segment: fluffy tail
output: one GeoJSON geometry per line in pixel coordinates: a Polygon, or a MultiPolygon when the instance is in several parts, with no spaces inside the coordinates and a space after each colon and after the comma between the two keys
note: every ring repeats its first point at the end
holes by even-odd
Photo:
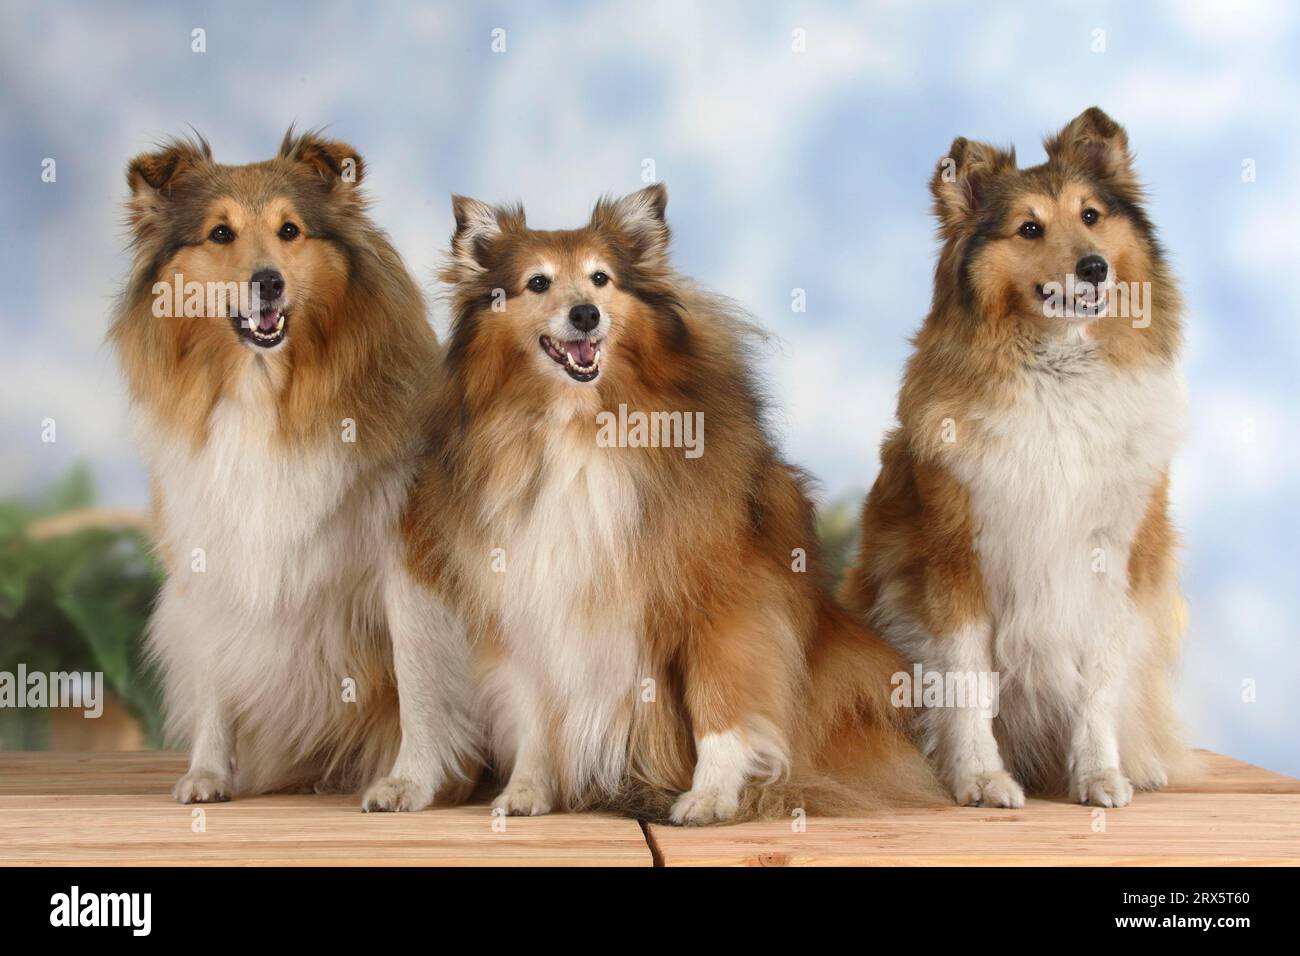
{"type": "Polygon", "coordinates": [[[923,806],[949,802],[933,771],[908,734],[913,711],[891,704],[891,677],[906,670],[905,663],[890,646],[829,597],[821,607],[818,639],[812,653],[810,708],[799,749],[806,754],[806,767],[792,777],[792,789],[806,800],[807,812],[822,815],[854,815],[885,806],[923,806]]]}
{"type": "Polygon", "coordinates": [[[1171,584],[1168,595],[1153,603],[1149,613],[1155,639],[1143,660],[1139,662],[1132,705],[1121,731],[1123,741],[1122,768],[1137,789],[1158,789],[1167,783],[1173,785],[1184,784],[1198,775],[1202,769],[1202,761],[1187,745],[1184,730],[1174,702],[1174,689],[1181,642],[1187,626],[1186,602],[1171,584]]]}
{"type": "Polygon", "coordinates": [[[907,669],[901,657],[879,637],[828,596],[819,611],[817,638],[811,653],[808,710],[793,746],[795,761],[789,780],[772,785],[749,787],[740,811],[742,818],[788,818],[799,812],[812,816],[861,816],[885,808],[932,806],[951,802],[926,760],[909,735],[912,710],[891,705],[891,676],[907,669]]]}
{"type": "MultiPolygon", "coordinates": [[[[818,637],[810,658],[811,680],[806,712],[791,742],[795,760],[789,777],[776,783],[757,782],[747,787],[735,822],[758,819],[787,819],[801,812],[810,816],[861,816],[884,807],[932,806],[952,802],[908,733],[912,711],[890,705],[891,676],[906,669],[901,658],[868,628],[828,597],[819,613],[818,637]]],[[[653,822],[666,822],[676,792],[641,784],[615,801],[620,811],[653,822]]]]}

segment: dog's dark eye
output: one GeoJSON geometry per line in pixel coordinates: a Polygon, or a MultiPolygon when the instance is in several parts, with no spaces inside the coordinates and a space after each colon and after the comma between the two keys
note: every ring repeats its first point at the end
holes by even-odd
{"type": "Polygon", "coordinates": [[[278,233],[280,239],[286,241],[290,241],[296,238],[300,233],[299,227],[295,224],[291,222],[286,222],[281,227],[278,233]]]}
{"type": "Polygon", "coordinates": [[[1100,213],[1094,208],[1089,207],[1083,210],[1082,215],[1082,220],[1085,224],[1090,226],[1096,223],[1100,217],[1100,213]]]}
{"type": "Polygon", "coordinates": [[[1031,221],[1027,221],[1019,227],[1018,234],[1023,237],[1029,239],[1033,239],[1040,238],[1044,233],[1043,227],[1038,223],[1031,221]]]}
{"type": "Polygon", "coordinates": [[[591,277],[592,283],[598,287],[602,287],[608,283],[609,279],[608,275],[602,271],[596,271],[591,277]]]}
{"type": "Polygon", "coordinates": [[[532,291],[538,293],[544,292],[551,286],[551,281],[548,277],[539,274],[533,276],[528,280],[527,287],[532,291]]]}
{"type": "Polygon", "coordinates": [[[226,244],[234,241],[235,235],[229,227],[223,224],[215,227],[209,234],[209,238],[212,242],[220,244],[226,244]]]}

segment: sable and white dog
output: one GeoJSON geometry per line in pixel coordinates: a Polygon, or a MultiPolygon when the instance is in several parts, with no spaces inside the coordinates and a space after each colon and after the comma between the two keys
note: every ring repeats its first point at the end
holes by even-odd
{"type": "Polygon", "coordinates": [[[129,383],[141,443],[152,473],[155,535],[167,577],[149,628],[148,649],[162,671],[170,731],[192,741],[191,768],[174,788],[185,804],[291,788],[355,790],[387,772],[364,796],[367,810],[420,809],[440,791],[463,792],[473,771],[477,732],[463,708],[469,661],[462,634],[403,568],[398,523],[407,495],[420,428],[442,364],[439,346],[427,321],[419,291],[386,238],[369,220],[361,194],[362,160],[345,144],[289,131],[275,159],[243,166],[217,165],[206,142],[177,141],[129,163],[134,265],[110,334],[129,383]]]}
{"type": "Polygon", "coordinates": [[[883,442],[882,469],[864,508],[860,555],[843,595],[896,646],[929,671],[950,675],[994,673],[999,680],[998,714],[970,706],[928,708],[921,717],[925,744],[959,803],[1021,807],[1023,788],[1068,792],[1077,800],[1107,807],[1127,805],[1135,788],[1157,788],[1187,762],[1169,689],[1182,625],[1167,494],[1170,462],[1184,429],[1184,386],[1176,364],[1180,345],[1180,300],[1147,215],[1122,127],[1093,107],[1046,142],[1047,163],[1018,170],[1013,152],[958,138],[934,175],[932,186],[943,245],[936,272],[932,309],[916,339],[899,400],[899,427],[883,442]]]}
{"type": "Polygon", "coordinates": [[[857,810],[888,800],[927,801],[939,794],[924,760],[905,735],[906,713],[889,704],[889,677],[903,665],[896,654],[834,601],[824,580],[805,475],[782,460],[763,429],[764,404],[752,373],[752,329],[728,302],[705,292],[672,268],[662,185],[617,200],[601,200],[582,228],[551,232],[529,228],[522,211],[457,197],[451,259],[443,275],[453,286],[447,389],[428,426],[432,439],[406,521],[411,565],[466,621],[474,640],[490,756],[506,784],[493,805],[513,815],[600,806],[694,825],[803,808],[809,813],[857,810]],[[671,441],[610,443],[608,422],[633,416],[664,422],[702,421],[689,449],[671,441]]]}

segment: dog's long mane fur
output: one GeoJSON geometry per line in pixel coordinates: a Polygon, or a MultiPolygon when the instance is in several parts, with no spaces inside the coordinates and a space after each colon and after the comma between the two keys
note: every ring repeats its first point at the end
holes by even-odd
{"type": "MultiPolygon", "coordinates": [[[[208,204],[221,195],[235,191],[256,200],[280,194],[290,197],[313,235],[339,249],[346,259],[347,277],[334,294],[310,299],[311,314],[298,316],[288,349],[288,371],[278,409],[281,439],[289,444],[324,440],[344,417],[354,419],[366,433],[365,451],[382,458],[408,443],[414,403],[425,402],[432,391],[425,383],[436,375],[437,341],[425,317],[422,296],[385,234],[366,215],[368,200],[357,188],[322,187],[322,181],[347,148],[320,138],[319,133],[288,130],[275,159],[239,166],[217,164],[205,139],[172,139],[160,145],[159,153],[140,156],[128,167],[127,180],[134,193],[127,209],[134,265],[117,306],[109,335],[125,370],[132,400],[148,407],[159,420],[196,444],[202,442],[208,416],[252,357],[231,338],[223,318],[156,318],[152,313],[154,283],[173,280],[162,271],[170,258],[195,239],[208,204]],[[383,317],[359,322],[357,316],[383,317]]],[[[358,183],[364,168],[359,156],[351,155],[358,183]]]]}

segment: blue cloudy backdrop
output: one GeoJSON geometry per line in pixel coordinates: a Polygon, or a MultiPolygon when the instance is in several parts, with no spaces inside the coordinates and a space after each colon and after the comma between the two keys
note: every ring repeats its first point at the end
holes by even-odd
{"type": "Polygon", "coordinates": [[[427,286],[451,226],[448,193],[523,200],[534,225],[576,225],[598,193],[638,189],[647,159],[668,186],[679,266],[747,307],[780,338],[765,357],[786,453],[818,475],[828,497],[866,489],[876,472],[876,445],[890,421],[907,339],[927,310],[934,249],[925,180],[956,134],[1016,144],[1023,162],[1039,160],[1041,136],[1095,102],[1126,125],[1189,306],[1192,435],[1175,471],[1176,515],[1186,537],[1185,582],[1193,615],[1181,698],[1197,743],[1300,774],[1298,610],[1300,452],[1296,381],[1300,334],[1293,281],[1300,261],[1300,39],[1295,6],[1279,3],[792,4],[639,2],[588,4],[9,3],[0,12],[0,417],[0,496],[33,494],[80,459],[90,460],[107,503],[143,505],[147,481],[125,433],[123,391],[103,338],[111,303],[127,264],[120,219],[125,161],[160,137],[198,128],[226,163],[265,159],[291,121],[329,127],[365,154],[376,215],[427,286]],[[40,443],[41,419],[57,419],[58,443],[40,443]],[[40,181],[43,159],[57,160],[57,182],[40,181]],[[807,312],[791,311],[792,289],[806,289],[807,312]],[[206,31],[206,53],[192,52],[192,30],[206,31]],[[1257,701],[1243,702],[1242,681],[1256,681],[1257,701]],[[504,30],[505,52],[492,51],[495,29],[504,30]]]}

